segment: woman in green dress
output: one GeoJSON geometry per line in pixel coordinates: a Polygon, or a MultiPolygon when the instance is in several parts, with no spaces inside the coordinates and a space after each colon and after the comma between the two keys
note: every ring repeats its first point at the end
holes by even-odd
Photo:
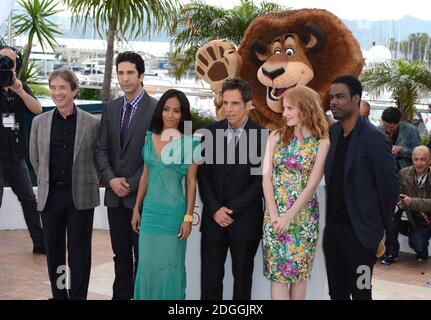
{"type": "Polygon", "coordinates": [[[188,135],[184,135],[184,128],[187,124],[191,125],[191,116],[189,103],[185,95],[181,91],[170,89],[162,96],[154,113],[151,125],[151,131],[147,132],[145,144],[142,153],[145,163],[139,186],[131,223],[134,231],[139,233],[138,257],[138,267],[135,281],[134,300],[156,300],[185,299],[186,277],[185,263],[186,241],[191,232],[196,192],[196,183],[197,163],[200,158],[199,139],[188,135]]]}

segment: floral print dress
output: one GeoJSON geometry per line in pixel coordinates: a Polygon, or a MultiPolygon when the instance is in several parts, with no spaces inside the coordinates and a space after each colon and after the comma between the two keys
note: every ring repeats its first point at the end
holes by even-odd
{"type": "MultiPolygon", "coordinates": [[[[319,207],[316,193],[292,220],[287,233],[279,235],[275,232],[272,226],[269,211],[265,210],[263,229],[263,243],[264,275],[270,280],[283,283],[293,283],[310,279],[315,252],[319,234],[319,207]]],[[[273,168],[272,179],[275,202],[280,215],[284,214],[294,203],[304,189],[313,168],[319,146],[320,140],[311,136],[301,140],[294,136],[288,146],[283,146],[280,138],[276,141],[273,154],[273,168]]]]}

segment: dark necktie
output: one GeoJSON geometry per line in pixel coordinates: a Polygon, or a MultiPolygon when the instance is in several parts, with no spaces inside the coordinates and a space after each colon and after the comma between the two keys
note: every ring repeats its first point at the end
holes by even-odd
{"type": "Polygon", "coordinates": [[[234,128],[230,128],[232,136],[227,146],[227,152],[228,160],[228,164],[234,164],[235,162],[235,151],[236,145],[238,141],[238,136],[239,130],[234,128]]]}
{"type": "Polygon", "coordinates": [[[129,103],[127,103],[125,108],[123,120],[121,128],[121,141],[122,145],[123,145],[127,136],[128,128],[132,110],[132,105],[129,103]]]}
{"type": "Polygon", "coordinates": [[[427,176],[427,174],[424,175],[417,180],[417,188],[420,189],[425,183],[427,176]]]}

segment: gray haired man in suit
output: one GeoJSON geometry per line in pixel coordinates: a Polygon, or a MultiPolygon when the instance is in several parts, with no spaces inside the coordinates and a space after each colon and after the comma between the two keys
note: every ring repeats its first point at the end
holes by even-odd
{"type": "Polygon", "coordinates": [[[33,121],[30,139],[30,159],[37,175],[37,210],[41,211],[42,223],[44,231],[48,270],[54,300],[81,300],[87,297],[91,265],[91,243],[93,224],[94,208],[99,205],[99,180],[95,162],[94,149],[100,120],[75,106],[74,100],[79,90],[79,83],[74,73],[68,69],[63,68],[55,71],[49,76],[49,84],[53,101],[56,107],[51,111],[39,115],[33,121]],[[68,267],[66,267],[66,234],[67,233],[68,267]],[[70,284],[65,281],[70,278],[70,284]]]}
{"type": "Polygon", "coordinates": [[[108,208],[108,219],[110,228],[111,242],[114,254],[115,276],[113,287],[113,300],[129,300],[133,298],[134,282],[138,258],[138,235],[131,229],[132,209],[134,205],[137,191],[144,163],[141,155],[144,144],[146,131],[149,127],[155,109],[157,104],[157,100],[149,96],[143,88],[143,83],[145,68],[143,59],[139,54],[132,52],[123,52],[116,57],[116,65],[118,81],[125,95],[108,103],[104,106],[96,148],[96,161],[106,188],[104,203],[108,208]]]}

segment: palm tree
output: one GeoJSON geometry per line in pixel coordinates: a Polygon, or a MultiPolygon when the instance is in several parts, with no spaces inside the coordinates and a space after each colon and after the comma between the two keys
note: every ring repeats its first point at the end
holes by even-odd
{"type": "Polygon", "coordinates": [[[263,2],[258,6],[251,0],[241,0],[240,4],[231,9],[225,9],[215,6],[206,4],[201,0],[192,0],[189,4],[182,5],[174,21],[171,31],[171,47],[175,48],[170,59],[171,63],[175,66],[174,73],[175,77],[179,79],[184,75],[189,67],[194,61],[197,50],[211,40],[224,38],[229,40],[239,46],[243,35],[252,20],[259,16],[270,12],[274,12],[286,10],[283,6],[270,2],[263,2]]]}
{"type": "Polygon", "coordinates": [[[94,28],[98,33],[100,37],[107,36],[107,42],[106,59],[102,95],[102,101],[108,101],[111,97],[111,90],[110,92],[113,63],[115,38],[124,38],[128,33],[134,40],[140,35],[150,35],[154,32],[158,32],[165,28],[172,23],[175,9],[177,5],[177,0],[165,0],[161,1],[157,0],[63,0],[70,8],[73,14],[73,20],[77,26],[80,22],[93,24],[94,28]]]}
{"type": "Polygon", "coordinates": [[[29,62],[25,68],[22,68],[21,73],[21,78],[20,78],[23,83],[30,84],[36,84],[39,80],[39,72],[40,68],[35,60],[29,62]]]}
{"type": "Polygon", "coordinates": [[[396,105],[400,110],[403,119],[411,122],[416,111],[415,105],[423,96],[431,91],[431,70],[426,66],[419,62],[414,62],[410,63],[400,60],[392,60],[381,64],[374,65],[364,72],[362,79],[364,86],[373,96],[378,97],[385,90],[389,91],[396,105]]]}
{"type": "Polygon", "coordinates": [[[13,36],[19,36],[28,33],[28,39],[26,48],[23,57],[23,63],[19,77],[21,77],[22,73],[27,67],[35,34],[44,52],[47,45],[54,50],[57,43],[54,36],[62,34],[62,33],[58,31],[58,25],[50,21],[48,18],[56,14],[62,10],[55,10],[58,4],[56,0],[19,0],[18,3],[24,10],[24,12],[13,16],[12,20],[13,22],[13,36]]]}

